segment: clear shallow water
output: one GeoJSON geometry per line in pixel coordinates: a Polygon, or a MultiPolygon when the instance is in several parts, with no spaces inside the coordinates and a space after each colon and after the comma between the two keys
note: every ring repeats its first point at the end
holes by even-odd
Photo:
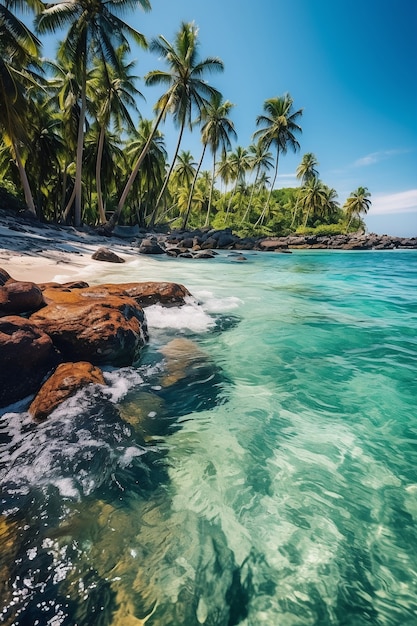
{"type": "Polygon", "coordinates": [[[115,269],[91,267],[90,283],[144,280],[172,280],[185,284],[199,301],[179,310],[147,309],[151,340],[137,367],[105,372],[108,387],[80,393],[36,429],[17,405],[1,418],[0,579],[3,586],[0,621],[9,624],[122,625],[304,626],[343,625],[414,626],[417,619],[417,253],[408,251],[351,253],[305,251],[289,255],[269,254],[249,255],[245,264],[224,253],[213,261],[166,260],[145,258],[115,269]]]}

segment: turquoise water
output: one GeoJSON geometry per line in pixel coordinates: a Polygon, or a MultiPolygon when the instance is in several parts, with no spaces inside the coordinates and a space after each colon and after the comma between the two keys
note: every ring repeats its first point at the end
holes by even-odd
{"type": "Polygon", "coordinates": [[[209,262],[141,257],[123,267],[89,267],[82,276],[91,283],[170,279],[185,284],[197,299],[182,309],[147,309],[151,340],[136,367],[105,371],[107,388],[83,391],[57,410],[46,423],[34,428],[21,406],[10,407],[0,422],[1,461],[0,579],[4,584],[0,623],[26,625],[196,626],[200,624],[224,626],[370,626],[416,626],[417,613],[417,251],[353,252],[302,251],[291,254],[247,254],[246,263],[225,252],[209,262]]]}

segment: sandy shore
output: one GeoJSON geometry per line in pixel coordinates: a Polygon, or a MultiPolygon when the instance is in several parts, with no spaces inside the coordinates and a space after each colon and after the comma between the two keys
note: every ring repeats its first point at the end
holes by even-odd
{"type": "Polygon", "coordinates": [[[78,229],[71,227],[55,226],[17,217],[11,213],[0,210],[0,267],[5,269],[14,279],[38,283],[52,281],[62,276],[70,280],[75,276],[82,276],[82,269],[92,264],[103,262],[91,260],[92,254],[102,246],[110,249],[126,261],[132,260],[137,254],[137,245],[129,239],[124,240],[118,237],[103,237],[95,234],[93,230],[87,227],[78,229]]]}

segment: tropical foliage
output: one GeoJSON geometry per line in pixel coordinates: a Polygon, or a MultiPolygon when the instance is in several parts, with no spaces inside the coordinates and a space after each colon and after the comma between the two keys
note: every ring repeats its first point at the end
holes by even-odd
{"type": "Polygon", "coordinates": [[[289,93],[266,100],[254,123],[253,142],[250,146],[234,145],[238,138],[231,116],[235,105],[226,100],[210,79],[224,69],[222,60],[214,56],[201,58],[199,32],[194,23],[181,23],[172,43],[161,34],[149,42],[124,19],[133,9],[151,10],[150,0],[70,0],[46,5],[37,0],[0,0],[0,194],[2,206],[24,207],[40,220],[65,221],[78,225],[85,223],[112,228],[117,222],[152,227],[164,223],[176,227],[233,227],[239,234],[278,235],[294,232],[342,232],[360,228],[370,205],[370,194],[365,186],[354,190],[341,209],[336,192],[320,179],[317,158],[312,152],[303,155],[296,172],[300,187],[276,189],[279,165],[289,150],[295,152],[300,149],[302,109],[297,109],[289,93]],[[149,71],[141,86],[131,55],[131,42],[156,54],[164,68],[149,71]],[[141,100],[149,86],[162,89],[154,106],[155,119],[143,119],[140,110],[141,100]],[[61,36],[55,59],[42,59],[42,35],[53,32],[61,36]],[[169,116],[178,130],[177,144],[169,160],[162,127],[169,116]],[[200,132],[201,154],[193,155],[185,146],[186,129],[200,132]]]}

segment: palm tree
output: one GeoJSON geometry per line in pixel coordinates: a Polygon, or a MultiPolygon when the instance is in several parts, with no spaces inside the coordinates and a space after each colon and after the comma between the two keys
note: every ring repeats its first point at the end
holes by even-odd
{"type": "Polygon", "coordinates": [[[319,164],[316,157],[312,152],[304,154],[300,163],[296,171],[296,177],[304,184],[312,178],[318,178],[319,173],[316,168],[319,164]]]}
{"type": "Polygon", "coordinates": [[[143,154],[144,145],[148,144],[148,148],[142,160],[142,164],[138,175],[132,183],[131,190],[135,192],[134,196],[138,198],[139,202],[138,213],[138,221],[140,226],[145,226],[147,215],[147,208],[154,206],[158,192],[162,184],[165,171],[165,166],[167,155],[164,144],[163,134],[158,130],[154,130],[152,120],[141,119],[139,123],[139,127],[134,139],[129,141],[126,150],[126,154],[132,167],[137,161],[139,155],[143,154]]]}
{"type": "Polygon", "coordinates": [[[36,66],[41,43],[30,30],[12,12],[13,8],[20,9],[30,8],[34,10],[40,8],[41,3],[35,0],[23,3],[18,0],[0,0],[0,128],[4,142],[8,147],[17,166],[24,194],[27,207],[32,214],[36,216],[36,211],[21,152],[22,145],[28,144],[25,121],[29,112],[30,102],[27,96],[28,90],[33,86],[37,87],[36,76],[29,69],[36,66]]]}
{"type": "Polygon", "coordinates": [[[131,36],[137,44],[143,47],[147,45],[145,37],[136,30],[131,27],[118,16],[128,9],[135,9],[138,5],[145,10],[151,10],[149,0],[77,0],[65,1],[47,6],[37,18],[37,28],[40,33],[53,32],[69,24],[69,29],[65,39],[61,45],[68,59],[72,62],[74,74],[80,86],[80,110],[78,130],[76,160],[74,218],[76,226],[81,223],[82,203],[82,161],[86,112],[87,73],[90,58],[98,58],[118,68],[118,57],[113,44],[124,45],[129,49],[127,35],[131,36]]]}
{"type": "Polygon", "coordinates": [[[299,193],[299,203],[305,212],[304,227],[306,226],[311,213],[320,212],[325,205],[327,200],[326,186],[317,178],[311,177],[305,185],[301,189],[299,193]]]}
{"type": "Polygon", "coordinates": [[[272,153],[265,146],[261,140],[256,143],[249,146],[250,158],[250,168],[255,171],[255,179],[252,187],[249,201],[241,223],[245,222],[249,213],[252,204],[254,192],[255,192],[261,172],[265,173],[273,166],[272,153]]]}
{"type": "Polygon", "coordinates": [[[354,217],[359,218],[362,213],[366,215],[371,205],[370,194],[367,187],[360,186],[354,191],[350,195],[347,199],[343,207],[343,208],[348,219],[348,223],[346,229],[347,233],[352,220],[354,217]]]}
{"type": "Polygon", "coordinates": [[[118,58],[117,65],[117,72],[105,62],[97,61],[97,65],[92,72],[89,87],[92,93],[94,106],[94,113],[100,130],[98,140],[96,170],[97,202],[100,220],[103,225],[106,219],[101,186],[101,166],[105,137],[112,120],[114,129],[120,137],[124,129],[123,125],[124,121],[131,131],[135,130],[134,122],[132,121],[129,109],[137,112],[136,98],[143,95],[134,87],[134,81],[137,77],[133,76],[129,73],[135,62],[126,63],[125,56],[128,48],[124,45],[115,50],[118,58]]]}
{"type": "Polygon", "coordinates": [[[236,137],[236,134],[233,123],[228,116],[230,111],[234,105],[228,101],[223,101],[222,97],[220,93],[215,93],[208,104],[202,112],[201,119],[204,123],[201,129],[201,140],[203,144],[203,149],[190,191],[187,207],[182,226],[185,230],[191,208],[193,194],[198,175],[201,168],[207,147],[210,147],[213,157],[213,165],[209,198],[205,223],[206,227],[208,225],[210,213],[213,189],[215,177],[216,158],[219,147],[225,155],[227,150],[231,148],[231,137],[236,137]]]}
{"type": "Polygon", "coordinates": [[[169,87],[156,103],[155,108],[159,113],[156,124],[170,112],[173,116],[174,122],[179,128],[179,135],[173,158],[157,200],[151,220],[151,227],[155,222],[159,203],[166,188],[178,154],[184,130],[187,125],[191,130],[193,110],[200,118],[212,97],[219,92],[207,83],[204,77],[208,72],[216,72],[224,70],[223,62],[219,58],[209,57],[201,61],[198,57],[198,28],[192,23],[182,22],[173,45],[161,35],[150,43],[150,49],[166,61],[169,66],[169,71],[155,70],[148,73],[145,78],[146,85],[151,86],[163,84],[169,87]]]}
{"type": "Polygon", "coordinates": [[[274,145],[276,150],[275,167],[274,175],[265,206],[265,210],[263,210],[255,225],[257,225],[262,222],[275,184],[278,172],[279,159],[280,153],[285,154],[289,147],[295,152],[299,149],[299,144],[295,135],[303,131],[296,121],[302,116],[302,109],[294,111],[293,104],[293,100],[289,94],[284,94],[283,96],[269,99],[264,102],[264,114],[257,117],[256,124],[264,126],[254,133],[254,138],[257,138],[268,148],[274,145]]]}
{"type": "Polygon", "coordinates": [[[227,221],[232,201],[239,185],[245,182],[245,176],[250,167],[250,160],[248,151],[240,146],[238,146],[234,152],[230,153],[229,157],[229,161],[231,165],[232,177],[235,182],[231,195],[230,195],[225,218],[227,221]]]}
{"type": "MultiPolygon", "coordinates": [[[[312,153],[305,153],[296,171],[296,177],[301,180],[301,185],[306,184],[310,179],[314,178],[318,178],[319,173],[316,167],[318,163],[316,156],[312,153]]],[[[291,228],[295,221],[297,213],[299,201],[299,195],[298,193],[294,209],[291,224],[291,228]]]]}

